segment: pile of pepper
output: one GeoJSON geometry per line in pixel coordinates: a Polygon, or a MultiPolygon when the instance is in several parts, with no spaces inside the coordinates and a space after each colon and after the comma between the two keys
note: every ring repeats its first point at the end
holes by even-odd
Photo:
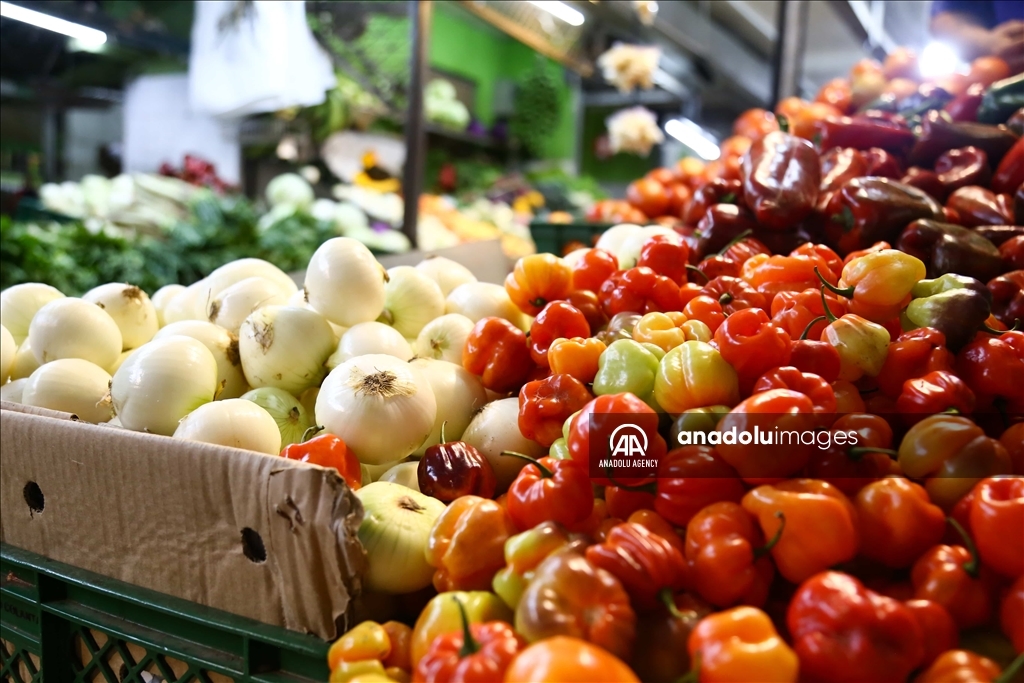
{"type": "Polygon", "coordinates": [[[856,115],[834,82],[824,99],[836,111],[817,118],[788,104],[789,133],[769,111],[744,114],[713,178],[671,172],[693,189],[675,225],[683,240],[651,237],[634,267],[621,270],[615,254],[585,247],[564,258],[543,254],[520,259],[505,284],[510,299],[533,320],[527,333],[501,318],[480,319],[467,339],[462,364],[495,393],[519,396],[519,432],[549,449],[545,458],[506,453],[527,462],[505,491],[497,485],[486,458],[461,441],[434,447],[448,477],[436,496],[450,503],[433,528],[427,552],[436,590],[409,599],[417,606],[409,623],[363,621],[331,647],[332,681],[631,681],[923,683],[1017,681],[1024,663],[1024,334],[1024,144],[1019,137],[1024,108],[1012,115],[1011,125],[967,122],[919,102],[916,122],[877,106],[856,115]],[[657,476],[627,479],[591,475],[591,441],[604,418],[624,414],[643,432],[657,476]],[[779,425],[829,436],[828,445],[678,445],[681,434],[779,425]]]}

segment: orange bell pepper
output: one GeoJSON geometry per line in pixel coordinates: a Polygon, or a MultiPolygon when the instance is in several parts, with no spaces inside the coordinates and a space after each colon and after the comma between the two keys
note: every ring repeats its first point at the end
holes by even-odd
{"type": "Polygon", "coordinates": [[[994,597],[994,577],[988,568],[980,564],[972,540],[954,519],[949,522],[962,533],[964,545],[937,545],[925,553],[916,561],[911,570],[911,577],[915,598],[932,600],[945,607],[961,629],[971,628],[987,623],[991,617],[994,597]]]}
{"type": "Polygon", "coordinates": [[[537,315],[549,302],[564,299],[568,294],[571,286],[572,270],[562,259],[550,254],[534,254],[519,259],[512,272],[507,276],[504,285],[510,299],[520,310],[529,315],[537,315]]]}
{"type": "Polygon", "coordinates": [[[1011,579],[1024,575],[1024,477],[990,478],[981,481],[973,488],[973,501],[970,512],[970,527],[981,561],[995,571],[1011,579]]]}
{"type": "Polygon", "coordinates": [[[576,637],[554,636],[531,645],[518,654],[506,671],[504,682],[509,683],[641,683],[637,677],[623,661],[604,650],[576,637]]]}
{"type": "Polygon", "coordinates": [[[757,517],[766,538],[773,538],[783,524],[777,512],[784,514],[786,527],[771,552],[780,574],[792,583],[799,583],[813,575],[834,565],[854,558],[858,550],[858,533],[855,507],[840,490],[824,481],[808,479],[794,479],[771,485],[764,485],[749,491],[742,500],[742,506],[757,517]]]}
{"type": "Polygon", "coordinates": [[[796,654],[778,634],[769,616],[757,608],[744,606],[713,614],[701,620],[691,634],[688,648],[692,660],[699,663],[699,679],[701,683],[795,683],[798,679],[799,662],[796,654]]]}
{"type": "Polygon", "coordinates": [[[994,661],[972,652],[964,650],[949,650],[938,657],[929,668],[914,679],[914,683],[992,683],[1001,675],[1001,669],[994,661]]]}
{"type": "Polygon", "coordinates": [[[570,339],[564,338],[556,339],[548,349],[548,362],[553,374],[568,374],[586,385],[593,382],[598,370],[598,360],[607,345],[599,339],[575,337],[570,339]]]}
{"type": "Polygon", "coordinates": [[[688,320],[700,321],[706,324],[713,334],[715,333],[726,317],[721,304],[717,299],[705,294],[697,294],[685,304],[683,311],[688,320]]]}
{"type": "Polygon", "coordinates": [[[517,532],[512,520],[505,508],[494,501],[477,496],[467,495],[455,499],[438,517],[429,535],[426,555],[428,563],[436,569],[433,579],[434,587],[440,592],[458,590],[488,590],[496,572],[505,566],[504,550],[505,542],[517,532]]]}
{"type": "Polygon", "coordinates": [[[765,544],[756,519],[739,505],[732,502],[720,502],[709,505],[696,514],[686,527],[686,558],[689,563],[694,590],[709,602],[719,607],[727,607],[738,604],[760,607],[764,605],[775,571],[768,554],[782,533],[782,526],[771,541],[765,544]]]}
{"type": "Polygon", "coordinates": [[[838,275],[831,272],[827,260],[818,254],[805,254],[790,255],[757,255],[745,262],[741,271],[741,277],[758,292],[765,296],[767,302],[771,304],[776,296],[784,291],[799,292],[818,285],[819,279],[816,273],[820,272],[833,285],[838,279],[838,275]]]}
{"type": "Polygon", "coordinates": [[[559,635],[566,635],[584,639],[623,659],[629,658],[635,636],[636,615],[631,606],[629,597],[621,583],[614,575],[594,565],[578,552],[568,549],[552,554],[537,567],[533,578],[518,603],[515,618],[516,630],[531,643],[559,635]]]}
{"type": "Polygon", "coordinates": [[[861,551],[864,556],[894,568],[908,567],[927,550],[941,541],[946,529],[945,515],[941,509],[930,502],[927,493],[923,487],[904,478],[893,477],[882,479],[867,485],[854,497],[854,505],[857,511],[861,537],[861,551]]]}

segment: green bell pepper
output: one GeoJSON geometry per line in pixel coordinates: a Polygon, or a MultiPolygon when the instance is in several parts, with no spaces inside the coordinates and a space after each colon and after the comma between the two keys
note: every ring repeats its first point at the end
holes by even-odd
{"type": "Polygon", "coordinates": [[[620,339],[608,346],[598,359],[598,370],[593,383],[593,393],[598,396],[628,392],[634,394],[655,410],[660,410],[653,396],[655,380],[664,351],[655,345],[648,343],[640,343],[630,339],[620,339]]]}

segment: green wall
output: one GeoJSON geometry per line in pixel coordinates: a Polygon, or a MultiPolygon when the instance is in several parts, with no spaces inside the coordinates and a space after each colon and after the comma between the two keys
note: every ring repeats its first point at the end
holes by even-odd
{"type": "Polygon", "coordinates": [[[560,98],[562,112],[557,127],[548,142],[544,157],[549,159],[568,158],[572,156],[574,142],[572,93],[566,81],[564,68],[552,60],[540,56],[532,49],[483,22],[469,16],[449,2],[437,2],[433,13],[430,49],[430,63],[432,67],[475,81],[476,85],[475,115],[486,125],[494,123],[494,86],[497,81],[503,79],[517,80],[526,75],[534,68],[538,59],[548,68],[556,72],[561,86],[560,98]]]}

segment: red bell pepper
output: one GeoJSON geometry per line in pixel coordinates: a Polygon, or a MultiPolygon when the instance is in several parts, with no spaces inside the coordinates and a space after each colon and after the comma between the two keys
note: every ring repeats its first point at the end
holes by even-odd
{"type": "Polygon", "coordinates": [[[758,393],[775,389],[789,389],[803,394],[812,400],[814,411],[831,420],[836,411],[836,401],[833,389],[822,377],[812,373],[801,372],[798,368],[790,366],[781,366],[770,370],[761,376],[754,385],[753,393],[758,393]]]}
{"type": "Polygon", "coordinates": [[[521,434],[525,437],[536,441],[546,447],[550,447],[553,442],[562,436],[562,428],[565,421],[594,397],[583,383],[568,374],[556,374],[544,379],[529,382],[522,387],[519,394],[519,411],[518,424],[521,434]]]}
{"type": "Polygon", "coordinates": [[[717,178],[696,189],[692,199],[683,217],[683,224],[689,226],[696,226],[711,207],[721,204],[735,204],[740,198],[742,191],[742,183],[738,180],[732,180],[717,178]]]}
{"type": "Polygon", "coordinates": [[[1006,403],[1009,412],[1024,413],[1024,399],[1020,390],[1024,385],[1024,332],[1008,331],[998,336],[983,334],[963,348],[957,356],[957,373],[974,392],[978,401],[978,408],[988,408],[996,399],[1006,403]]]}
{"type": "Polygon", "coordinates": [[[903,175],[903,168],[898,158],[886,150],[877,147],[873,147],[863,152],[868,165],[867,174],[869,176],[889,178],[895,180],[900,179],[903,175]]]}
{"type": "Polygon", "coordinates": [[[975,404],[975,393],[958,377],[947,369],[930,372],[922,377],[906,381],[896,403],[896,407],[908,426],[914,424],[925,416],[954,410],[962,414],[969,414],[973,412],[975,404]]]}
{"type": "Polygon", "coordinates": [[[697,224],[696,234],[697,238],[695,257],[700,258],[706,258],[714,254],[721,252],[736,240],[745,235],[750,235],[758,227],[755,218],[745,206],[728,203],[723,203],[710,206],[697,224]]]}
{"type": "Polygon", "coordinates": [[[500,621],[470,624],[463,605],[459,598],[453,598],[458,604],[462,620],[462,632],[440,634],[432,641],[426,654],[417,662],[413,680],[419,683],[470,683],[501,680],[515,656],[526,646],[526,641],[507,623],[500,621]]]}
{"type": "MultiPolygon", "coordinates": [[[[973,543],[961,527],[964,545],[937,545],[923,554],[913,565],[911,575],[915,598],[932,600],[945,607],[960,628],[965,629],[986,624],[991,617],[994,597],[994,578],[990,570],[980,563],[973,543]]],[[[960,525],[951,519],[950,524],[960,525]]]]}
{"type": "Polygon", "coordinates": [[[861,553],[866,557],[893,568],[909,567],[926,551],[941,541],[946,530],[946,518],[942,509],[931,503],[923,487],[902,477],[888,477],[865,486],[854,498],[854,505],[857,509],[861,538],[861,553]]]}
{"type": "Polygon", "coordinates": [[[745,488],[735,469],[721,458],[711,446],[684,446],[670,451],[659,461],[654,508],[657,513],[674,524],[683,527],[703,508],[717,502],[729,501],[739,503],[745,492],[745,488]]]}
{"type": "Polygon", "coordinates": [[[543,367],[548,365],[547,353],[550,346],[557,338],[589,337],[591,332],[589,324],[581,311],[574,306],[564,301],[553,301],[543,307],[531,324],[529,336],[529,348],[531,357],[536,364],[543,367]]]}
{"type": "Polygon", "coordinates": [[[858,115],[854,116],[828,117],[815,124],[815,132],[819,137],[819,149],[828,150],[834,147],[848,147],[861,150],[877,147],[901,156],[905,155],[914,143],[914,134],[905,123],[858,115]]]}
{"type": "Polygon", "coordinates": [[[646,313],[656,311],[660,312],[680,310],[680,297],[679,286],[668,278],[657,274],[649,268],[640,266],[612,274],[602,285],[599,294],[601,302],[609,316],[624,312],[646,313]]]}
{"type": "MultiPolygon", "coordinates": [[[[813,286],[799,292],[789,291],[779,292],[773,299],[771,305],[771,316],[774,323],[781,327],[794,339],[801,337],[818,340],[827,324],[819,286],[813,286]]],[[[839,299],[830,292],[825,292],[828,305],[833,314],[840,317],[848,312],[844,299],[839,299]]]]}
{"type": "Polygon", "coordinates": [[[516,389],[523,384],[535,366],[530,354],[525,333],[503,318],[490,317],[479,320],[469,334],[463,352],[463,365],[466,370],[481,377],[482,382],[486,388],[499,393],[505,393],[516,389]]]}
{"type": "Polygon", "coordinates": [[[950,150],[941,155],[936,161],[934,168],[939,180],[947,194],[965,186],[987,186],[992,176],[987,156],[983,150],[971,146],[963,148],[950,150]]]}
{"type": "Polygon", "coordinates": [[[623,487],[610,485],[605,487],[605,501],[609,517],[624,520],[628,519],[633,513],[639,510],[653,510],[655,494],[649,491],[634,490],[630,487],[623,487]]]}
{"type": "Polygon", "coordinates": [[[1024,518],[1024,476],[1000,478],[988,478],[978,483],[973,490],[973,501],[970,512],[970,527],[981,560],[984,564],[1000,574],[1011,579],[1024,575],[1024,518]]]}
{"type": "Polygon", "coordinates": [[[945,347],[945,336],[935,328],[923,327],[903,333],[890,344],[888,354],[880,372],[876,379],[879,389],[885,394],[894,398],[898,397],[901,393],[905,382],[939,370],[951,371],[955,363],[955,356],[945,347]]]}
{"type": "MultiPolygon", "coordinates": [[[[594,430],[605,439],[610,438],[611,424],[616,426],[622,422],[615,415],[629,414],[629,422],[635,425],[644,432],[648,440],[647,459],[658,459],[666,453],[667,448],[664,440],[658,433],[659,415],[639,398],[629,392],[599,396],[585,405],[571,420],[566,441],[571,458],[586,472],[590,473],[591,459],[591,437],[594,430]]],[[[638,483],[633,481],[617,482],[611,481],[605,477],[594,477],[594,483],[601,485],[621,483],[631,484],[638,483]]]]}
{"type": "Polygon", "coordinates": [[[900,180],[901,184],[908,185],[923,191],[939,202],[944,203],[948,195],[945,187],[935,172],[917,167],[910,167],[900,180]]]}
{"type": "Polygon", "coordinates": [[[821,183],[819,187],[819,197],[824,194],[838,189],[854,178],[868,175],[867,170],[868,166],[866,160],[861,152],[851,147],[834,147],[821,155],[821,183]]]}
{"type": "Polygon", "coordinates": [[[677,243],[665,235],[657,235],[647,240],[643,245],[636,265],[650,267],[656,274],[666,277],[679,286],[686,281],[686,266],[689,260],[689,248],[685,242],[677,243]]]}
{"type": "Polygon", "coordinates": [[[959,224],[965,227],[974,227],[986,225],[1011,225],[1014,219],[1012,208],[1005,200],[1000,200],[1002,196],[982,187],[969,186],[958,189],[951,194],[947,200],[947,206],[956,211],[960,219],[959,224]]]}
{"type": "Polygon", "coordinates": [[[806,476],[827,482],[849,496],[853,496],[873,482],[898,472],[899,468],[891,457],[893,441],[892,429],[886,419],[878,415],[860,412],[854,412],[840,416],[831,424],[829,446],[823,450],[817,449],[813,452],[806,468],[806,476]],[[856,444],[851,436],[856,437],[856,444]]]}
{"type": "Polygon", "coordinates": [[[1024,138],[1020,138],[1014,145],[1000,163],[993,177],[990,186],[995,193],[1012,193],[1024,183],[1024,138]]]}
{"type": "Polygon", "coordinates": [[[923,638],[924,654],[921,667],[928,667],[943,653],[953,649],[958,645],[959,637],[958,628],[946,609],[937,603],[929,600],[912,599],[905,601],[905,605],[915,618],[921,630],[923,638]]]}
{"type": "Polygon", "coordinates": [[[587,290],[597,293],[606,279],[618,270],[617,258],[609,252],[601,249],[588,249],[582,256],[575,261],[571,267],[571,289],[576,290],[587,290]]]}
{"type": "Polygon", "coordinates": [[[927,194],[916,188],[885,178],[864,177],[852,180],[834,194],[826,209],[825,235],[828,242],[842,254],[865,248],[874,243],[882,240],[894,242],[909,222],[919,219],[943,220],[942,206],[927,194]]]}
{"type": "Polygon", "coordinates": [[[537,460],[518,454],[502,454],[509,456],[520,457],[531,461],[520,472],[509,488],[506,505],[510,516],[519,530],[527,530],[547,521],[553,521],[569,527],[589,517],[594,507],[594,496],[592,486],[586,469],[573,460],[556,460],[547,456],[537,460]]]}
{"type": "Polygon", "coordinates": [[[670,595],[683,588],[687,577],[686,562],[680,553],[670,542],[637,523],[627,522],[612,527],[603,543],[589,546],[586,550],[586,557],[594,566],[604,569],[619,579],[637,609],[650,611],[663,602],[659,593],[667,590],[670,595]]]}
{"type": "Polygon", "coordinates": [[[281,456],[287,459],[297,460],[321,466],[334,468],[338,472],[353,491],[360,488],[362,482],[360,464],[354,452],[350,450],[342,439],[332,434],[327,433],[316,436],[300,443],[289,444],[281,451],[281,456]]]}
{"type": "Polygon", "coordinates": [[[858,683],[903,683],[924,659],[923,635],[913,614],[900,602],[867,589],[860,581],[850,575],[827,570],[810,578],[799,587],[790,604],[787,615],[787,622],[801,665],[801,680],[858,683]]]}
{"type": "Polygon", "coordinates": [[[819,339],[805,339],[801,338],[793,340],[791,344],[790,365],[802,371],[815,374],[831,384],[838,379],[841,368],[841,361],[838,353],[832,345],[819,339]]]}
{"type": "Polygon", "coordinates": [[[1013,645],[1018,654],[1024,653],[1024,575],[1021,575],[1011,586],[1004,597],[1000,610],[1000,622],[1003,632],[1013,645]]]}
{"type": "Polygon", "coordinates": [[[725,315],[730,315],[740,310],[752,308],[757,308],[768,311],[768,303],[765,297],[743,280],[735,277],[721,276],[713,279],[702,288],[701,293],[718,301],[725,315]]]}
{"type": "Polygon", "coordinates": [[[693,588],[702,598],[719,607],[728,607],[739,604],[761,607],[765,604],[775,571],[768,554],[780,536],[784,527],[780,527],[773,540],[766,544],[756,519],[735,502],[718,502],[705,507],[692,518],[686,528],[686,557],[690,565],[693,588]]]}
{"type": "Polygon", "coordinates": [[[729,316],[715,332],[715,341],[722,356],[736,370],[739,377],[740,387],[742,395],[748,395],[757,380],[768,370],[789,364],[791,338],[783,329],[772,322],[764,311],[758,308],[751,308],[738,311],[729,316]]]}

